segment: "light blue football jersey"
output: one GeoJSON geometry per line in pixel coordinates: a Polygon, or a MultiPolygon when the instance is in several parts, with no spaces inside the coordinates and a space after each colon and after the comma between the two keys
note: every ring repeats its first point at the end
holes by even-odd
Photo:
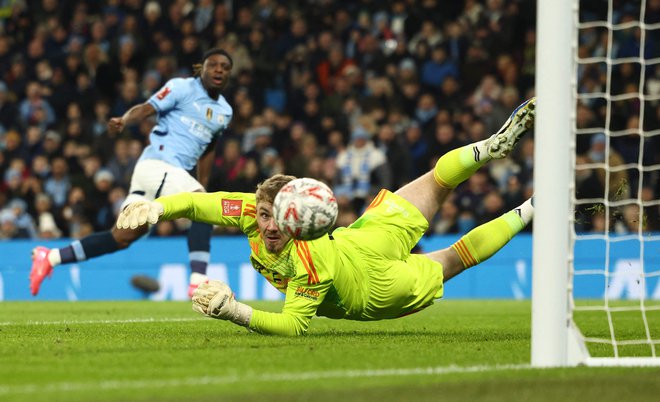
{"type": "Polygon", "coordinates": [[[192,170],[209,144],[225,130],[231,121],[233,111],[231,107],[221,94],[217,100],[212,99],[202,85],[201,78],[175,78],[170,80],[147,101],[158,111],[158,121],[150,133],[150,145],[145,148],[139,160],[157,159],[186,170],[192,170]]]}

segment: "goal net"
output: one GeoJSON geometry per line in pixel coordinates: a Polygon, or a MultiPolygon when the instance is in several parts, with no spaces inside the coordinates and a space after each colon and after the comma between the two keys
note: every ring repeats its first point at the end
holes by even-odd
{"type": "MultiPolygon", "coordinates": [[[[618,1],[561,0],[564,18],[569,15],[574,27],[563,45],[570,49],[570,56],[560,49],[555,57],[570,57],[564,63],[569,73],[562,87],[559,74],[552,71],[555,87],[538,83],[549,78],[542,74],[541,61],[537,61],[538,122],[536,146],[544,148],[535,156],[539,165],[553,165],[547,160],[555,156],[544,144],[549,134],[561,138],[555,172],[565,163],[569,171],[546,186],[546,176],[554,172],[546,168],[537,169],[535,180],[540,199],[536,206],[537,218],[542,208],[567,202],[568,208],[541,214],[561,222],[553,224],[555,233],[542,235],[543,245],[535,237],[544,230],[543,221],[535,220],[534,273],[542,279],[554,275],[564,282],[547,291],[539,290],[545,284],[535,281],[533,292],[541,292],[543,299],[533,295],[532,365],[541,366],[572,365],[660,365],[660,234],[659,230],[660,148],[660,2],[656,0],[618,1]],[[550,247],[558,242],[560,255],[543,264],[541,247],[550,247]],[[542,121],[569,117],[567,126],[553,127],[569,134],[564,136],[542,121]],[[540,322],[549,319],[559,340],[538,333],[548,327],[540,322]],[[555,108],[548,105],[558,99],[568,104],[555,108]],[[548,307],[554,297],[559,307],[548,307]]],[[[539,30],[538,55],[549,41],[560,39],[546,26],[539,30]]],[[[539,1],[539,17],[545,4],[539,1]]]]}

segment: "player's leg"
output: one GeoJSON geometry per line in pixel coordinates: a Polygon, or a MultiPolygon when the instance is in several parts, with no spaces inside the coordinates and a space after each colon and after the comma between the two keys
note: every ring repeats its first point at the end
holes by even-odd
{"type": "MultiPolygon", "coordinates": [[[[110,230],[90,235],[80,240],[75,241],[65,247],[57,249],[50,249],[40,246],[32,250],[32,266],[30,274],[30,289],[32,294],[36,295],[45,277],[50,276],[54,267],[64,264],[84,261],[126,248],[136,240],[149,231],[147,225],[136,229],[119,229],[114,227],[110,230]]],[[[139,200],[153,200],[165,181],[166,175],[144,162],[139,162],[135,167],[128,196],[121,206],[122,209],[132,202],[139,200]]]]}
{"type": "Polygon", "coordinates": [[[444,282],[448,280],[467,269],[488,259],[503,247],[532,220],[534,210],[531,198],[517,208],[470,231],[458,241],[448,248],[430,253],[426,255],[433,260],[439,262],[443,265],[444,282]]]}
{"type": "Polygon", "coordinates": [[[50,249],[40,246],[32,250],[32,266],[30,274],[30,290],[33,295],[37,294],[44,278],[51,275],[53,268],[59,265],[71,263],[80,262],[117,251],[128,247],[132,243],[147,232],[148,228],[146,226],[135,229],[118,229],[114,227],[110,230],[90,235],[80,240],[73,241],[71,244],[62,248],[50,249]]]}
{"type": "Polygon", "coordinates": [[[198,285],[208,280],[206,273],[210,258],[210,240],[212,233],[213,226],[209,224],[198,222],[192,222],[191,226],[188,232],[188,238],[189,258],[191,270],[190,281],[188,291],[189,298],[192,294],[198,285]]]}
{"type": "Polygon", "coordinates": [[[500,159],[506,157],[512,150],[522,136],[532,127],[534,121],[535,97],[517,107],[499,131],[487,139],[455,149],[441,156],[432,172],[427,173],[395,192],[417,207],[426,218],[430,222],[450,192],[462,182],[466,180],[483,165],[492,159],[500,159]]]}
{"type": "MultiPolygon", "coordinates": [[[[210,258],[210,240],[212,233],[213,226],[209,224],[197,222],[193,222],[188,230],[187,241],[189,252],[189,259],[191,270],[188,292],[190,298],[198,285],[208,280],[206,273],[210,258]]],[[[184,192],[205,192],[204,187],[184,169],[168,165],[163,162],[158,161],[166,166],[168,171],[168,178],[164,184],[159,195],[169,195],[184,192]]]]}

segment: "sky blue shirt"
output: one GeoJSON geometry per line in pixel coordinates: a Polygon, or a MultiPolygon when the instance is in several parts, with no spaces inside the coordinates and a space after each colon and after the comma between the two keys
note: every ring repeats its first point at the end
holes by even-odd
{"type": "Polygon", "coordinates": [[[150,133],[150,145],[145,148],[139,160],[157,159],[187,170],[193,169],[209,144],[223,132],[230,123],[233,113],[232,108],[221,94],[217,100],[212,99],[202,85],[200,78],[175,78],[170,80],[147,101],[157,110],[159,120],[150,133]]]}

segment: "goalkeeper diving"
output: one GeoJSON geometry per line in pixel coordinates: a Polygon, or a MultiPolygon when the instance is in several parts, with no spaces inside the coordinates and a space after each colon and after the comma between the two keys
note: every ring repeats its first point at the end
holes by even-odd
{"type": "Polygon", "coordinates": [[[429,227],[429,223],[452,190],[490,160],[505,158],[534,123],[535,101],[534,97],[516,108],[500,130],[487,139],[458,148],[443,155],[432,170],[394,192],[382,189],[360,218],[348,227],[341,228],[312,241],[296,241],[279,230],[273,215],[273,201],[278,191],[295,177],[277,174],[257,186],[256,193],[216,192],[212,193],[182,193],[130,204],[120,215],[116,226],[125,229],[183,217],[196,221],[217,225],[239,227],[247,236],[251,249],[250,260],[254,268],[286,297],[281,313],[260,311],[236,300],[228,284],[214,280],[201,284],[193,294],[193,309],[206,316],[229,321],[263,334],[297,335],[306,334],[313,316],[365,321],[398,318],[426,308],[443,295],[444,282],[491,257],[531,221],[533,214],[531,199],[509,212],[472,230],[450,247],[425,254],[410,254],[412,250],[429,227]]]}

